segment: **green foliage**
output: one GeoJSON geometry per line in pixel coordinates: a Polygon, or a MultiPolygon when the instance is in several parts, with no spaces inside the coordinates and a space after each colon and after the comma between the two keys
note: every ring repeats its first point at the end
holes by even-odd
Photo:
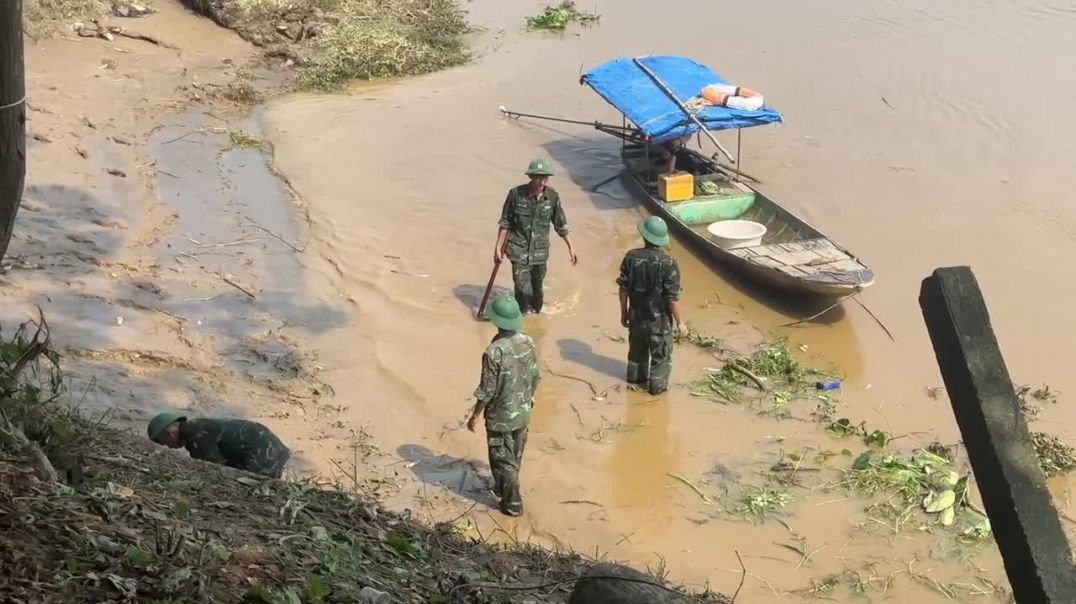
{"type": "Polygon", "coordinates": [[[745,493],[741,496],[737,512],[746,516],[755,516],[763,519],[792,502],[793,498],[790,493],[771,487],[752,487],[749,492],[745,493]]]}
{"type": "Polygon", "coordinates": [[[973,539],[987,538],[991,535],[989,522],[984,513],[976,508],[969,498],[969,475],[957,472],[952,461],[921,448],[907,455],[884,455],[872,449],[864,452],[855,459],[839,486],[849,491],[871,496],[882,496],[882,501],[871,508],[887,512],[894,520],[892,527],[896,531],[912,518],[912,512],[917,508],[935,517],[942,526],[952,526],[959,515],[961,522],[958,528],[962,536],[973,539]]]}
{"type": "Polygon", "coordinates": [[[526,21],[528,29],[537,29],[559,31],[566,29],[569,24],[573,22],[588,26],[598,22],[601,18],[598,14],[580,10],[572,0],[565,0],[558,6],[548,6],[538,15],[527,17],[526,21]]]}
{"type": "Polygon", "coordinates": [[[736,356],[729,359],[720,370],[711,370],[706,378],[691,385],[693,395],[724,403],[739,403],[745,400],[745,388],[760,389],[754,378],[764,383],[767,390],[763,392],[760,401],[763,406],[761,413],[782,416],[788,414],[788,405],[793,401],[801,399],[819,400],[818,416],[824,419],[829,418],[835,412],[836,402],[831,396],[817,392],[814,386],[815,381],[831,376],[821,370],[803,365],[794,356],[786,339],[781,338],[763,344],[753,353],[747,356],[736,356]]]}
{"type": "Polygon", "coordinates": [[[388,78],[427,73],[461,64],[468,59],[469,53],[462,37],[469,29],[462,12],[454,0],[352,0],[341,3],[336,11],[339,21],[314,39],[313,45],[315,52],[311,65],[304,70],[302,82],[306,87],[324,90],[339,90],[348,80],[388,78]]]}

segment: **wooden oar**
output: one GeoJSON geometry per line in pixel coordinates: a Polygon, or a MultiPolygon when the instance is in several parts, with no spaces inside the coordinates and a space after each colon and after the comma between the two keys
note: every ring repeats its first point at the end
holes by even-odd
{"type": "Polygon", "coordinates": [[[669,98],[675,102],[678,106],[691,120],[697,124],[716,147],[732,162],[736,164],[736,159],[712,134],[698,118],[675,94],[662,80],[647,67],[643,64],[639,58],[634,58],[633,61],[669,98]]]}

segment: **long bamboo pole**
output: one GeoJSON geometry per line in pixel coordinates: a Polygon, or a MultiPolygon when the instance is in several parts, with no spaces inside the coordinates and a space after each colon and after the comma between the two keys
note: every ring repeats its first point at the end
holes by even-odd
{"type": "Polygon", "coordinates": [[[674,101],[683,112],[694,122],[698,125],[714,145],[732,162],[736,163],[737,159],[719,142],[698,118],[675,94],[656,74],[643,64],[640,58],[634,58],[633,61],[669,98],[674,101]]]}
{"type": "Polygon", "coordinates": [[[516,118],[521,117],[525,117],[564,123],[591,126],[595,128],[599,127],[631,132],[635,131],[636,129],[624,126],[617,126],[605,124],[601,122],[595,121],[587,122],[589,121],[576,120],[536,114],[523,113],[509,110],[502,105],[499,109],[504,115],[516,118]]]}

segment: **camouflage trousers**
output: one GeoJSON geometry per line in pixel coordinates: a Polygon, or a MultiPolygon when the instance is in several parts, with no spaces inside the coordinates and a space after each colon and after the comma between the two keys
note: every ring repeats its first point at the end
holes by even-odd
{"type": "Polygon", "coordinates": [[[514,294],[521,311],[525,313],[529,311],[540,312],[544,303],[543,284],[547,270],[547,264],[525,264],[512,262],[512,273],[514,285],[514,294]]]}
{"type": "Polygon", "coordinates": [[[670,331],[663,333],[656,333],[650,325],[631,325],[628,340],[629,345],[627,375],[627,382],[635,384],[646,384],[650,394],[657,395],[667,390],[671,372],[671,357],[673,346],[673,335],[670,331]]]}
{"type": "Polygon", "coordinates": [[[511,516],[520,516],[523,511],[519,482],[519,474],[528,434],[528,426],[515,431],[505,432],[492,432],[487,430],[487,442],[490,466],[495,480],[494,490],[500,498],[500,511],[511,516]]]}
{"type": "Polygon", "coordinates": [[[238,461],[234,467],[271,478],[279,479],[282,475],[283,470],[290,457],[290,450],[282,445],[269,445],[259,449],[255,454],[238,461]]]}

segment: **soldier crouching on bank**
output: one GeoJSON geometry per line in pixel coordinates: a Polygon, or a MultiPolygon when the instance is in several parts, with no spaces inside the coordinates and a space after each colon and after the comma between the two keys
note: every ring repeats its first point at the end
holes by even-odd
{"type": "Polygon", "coordinates": [[[184,416],[172,413],[161,413],[151,420],[147,429],[148,436],[153,442],[173,448],[185,447],[192,458],[228,466],[273,478],[280,479],[284,467],[290,456],[290,451],[271,431],[260,423],[239,419],[222,419],[200,418],[189,420],[184,416]]]}

